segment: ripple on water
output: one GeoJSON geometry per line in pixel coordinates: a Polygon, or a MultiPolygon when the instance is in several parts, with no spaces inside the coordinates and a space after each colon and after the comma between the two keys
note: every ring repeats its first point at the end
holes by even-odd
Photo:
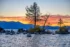
{"type": "Polygon", "coordinates": [[[60,35],[58,34],[54,35],[50,34],[38,35],[31,35],[33,36],[29,38],[27,37],[25,36],[27,35],[19,34],[17,35],[0,35],[0,47],[70,47],[70,34],[66,35],[60,35]]]}

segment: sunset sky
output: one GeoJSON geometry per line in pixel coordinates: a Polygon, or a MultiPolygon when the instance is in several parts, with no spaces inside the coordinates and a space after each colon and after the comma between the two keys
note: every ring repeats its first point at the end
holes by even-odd
{"type": "Polygon", "coordinates": [[[45,13],[49,14],[47,13],[53,14],[57,14],[66,15],[70,15],[70,0],[0,0],[0,16],[25,16],[26,11],[25,8],[27,6],[29,6],[33,4],[33,2],[37,2],[37,3],[40,8],[42,14],[47,14],[45,13]]]}

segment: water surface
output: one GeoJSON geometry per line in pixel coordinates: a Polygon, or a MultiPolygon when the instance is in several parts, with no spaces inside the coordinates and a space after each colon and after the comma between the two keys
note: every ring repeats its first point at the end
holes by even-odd
{"type": "Polygon", "coordinates": [[[27,37],[26,35],[28,34],[24,35],[23,34],[9,35],[1,34],[0,37],[0,47],[70,47],[70,34],[62,35],[56,34],[54,35],[50,34],[36,35],[32,34],[32,37],[27,37]]]}

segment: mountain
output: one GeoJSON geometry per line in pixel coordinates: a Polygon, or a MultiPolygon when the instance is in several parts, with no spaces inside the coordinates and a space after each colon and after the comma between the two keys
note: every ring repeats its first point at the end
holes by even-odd
{"type": "Polygon", "coordinates": [[[11,22],[0,21],[0,27],[4,28],[5,29],[17,29],[21,28],[28,29],[31,27],[33,27],[33,25],[29,24],[23,24],[19,22],[15,22],[11,21],[11,22]]]}
{"type": "MultiPolygon", "coordinates": [[[[0,27],[4,28],[5,29],[20,29],[18,28],[28,29],[32,27],[35,27],[31,24],[23,24],[19,22],[12,22],[14,21],[8,22],[4,21],[0,21],[0,27]]],[[[45,26],[45,29],[59,29],[59,26],[45,26]]],[[[70,26],[67,26],[68,29],[70,29],[70,26]]],[[[42,27],[42,26],[41,25],[41,27],[42,27]]]]}
{"type": "Polygon", "coordinates": [[[45,29],[59,29],[59,26],[45,26],[45,29]]]}
{"type": "MultiPolygon", "coordinates": [[[[51,26],[58,26],[59,19],[61,18],[62,22],[63,20],[64,25],[70,26],[70,15],[48,15],[49,17],[46,23],[47,26],[49,22],[51,26]]],[[[9,22],[12,21],[17,22],[18,21],[24,24],[33,24],[33,20],[29,20],[30,17],[23,16],[22,18],[22,16],[18,17],[2,17],[4,16],[0,17],[0,21],[5,21],[9,22]]],[[[43,26],[46,18],[47,18],[46,15],[43,15],[39,17],[40,19],[40,21],[37,21],[37,24],[42,26],[42,24],[43,26]]],[[[32,17],[31,16],[31,18],[32,18],[32,17]]]]}

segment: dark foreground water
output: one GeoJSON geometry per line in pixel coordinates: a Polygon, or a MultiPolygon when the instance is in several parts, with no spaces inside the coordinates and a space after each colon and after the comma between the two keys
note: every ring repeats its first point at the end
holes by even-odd
{"type": "Polygon", "coordinates": [[[70,34],[64,35],[54,34],[56,35],[48,34],[40,35],[36,35],[32,34],[32,37],[27,37],[27,36],[22,34],[10,35],[1,34],[0,37],[0,47],[70,47],[70,34]]]}

